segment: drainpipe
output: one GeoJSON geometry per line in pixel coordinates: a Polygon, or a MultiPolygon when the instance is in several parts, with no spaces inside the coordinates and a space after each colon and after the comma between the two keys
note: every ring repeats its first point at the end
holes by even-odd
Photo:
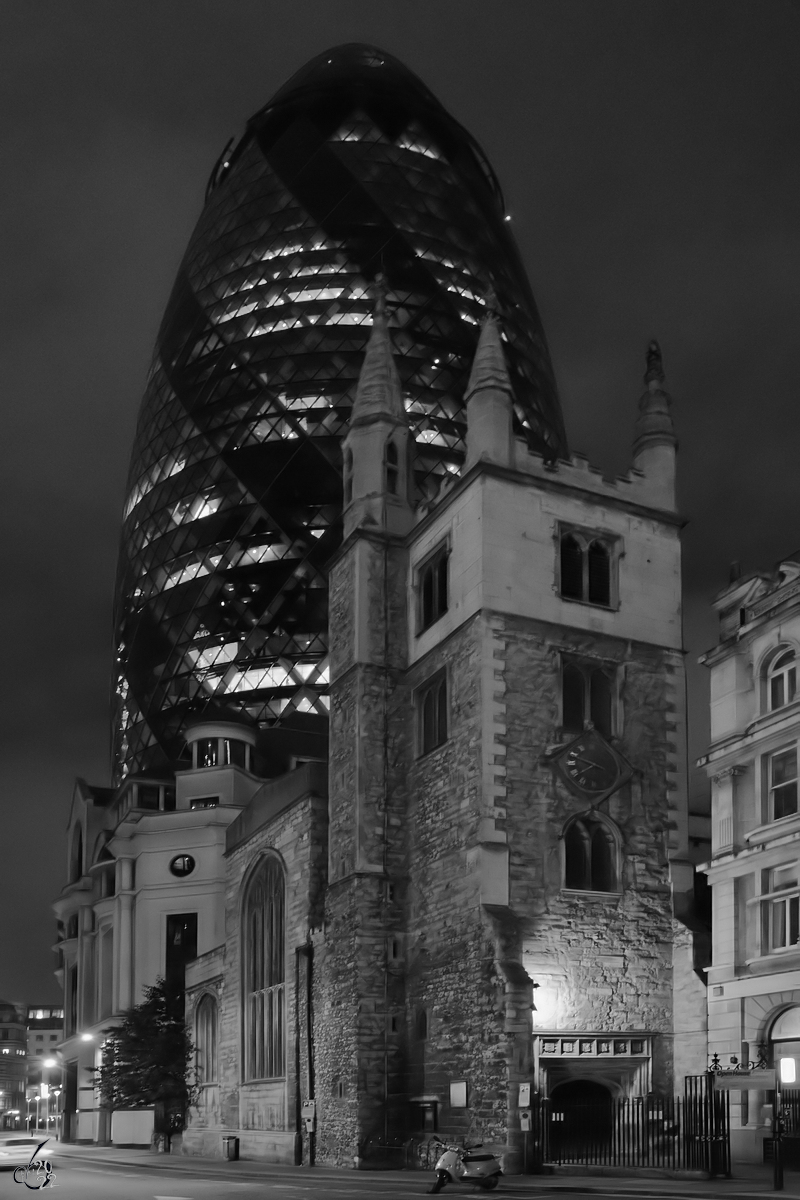
{"type": "MultiPolygon", "coordinates": [[[[295,1164],[302,1165],[302,1118],[301,1107],[303,1099],[314,1100],[315,1082],[313,1055],[313,944],[307,943],[296,948],[296,1064],[296,1123],[295,1164]],[[301,1063],[300,1044],[301,1040],[300,1017],[300,960],[302,956],[306,959],[305,974],[306,985],[305,992],[306,1024],[304,1034],[306,1054],[306,1069],[304,1077],[301,1081],[301,1063]],[[298,1142],[300,1149],[300,1156],[298,1160],[298,1142]]],[[[315,1165],[316,1131],[311,1131],[308,1135],[308,1164],[311,1168],[315,1165]]]]}
{"type": "Polygon", "coordinates": [[[295,951],[295,1092],[295,1124],[294,1147],[294,1166],[302,1165],[303,1157],[301,1123],[301,1081],[300,1026],[300,957],[303,952],[304,947],[298,946],[295,951]]]}

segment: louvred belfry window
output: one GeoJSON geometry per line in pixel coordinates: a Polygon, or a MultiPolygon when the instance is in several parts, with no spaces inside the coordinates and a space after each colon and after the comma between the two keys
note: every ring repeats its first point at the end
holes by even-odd
{"type": "Polygon", "coordinates": [[[569,734],[581,733],[589,722],[607,738],[614,733],[614,668],[602,666],[588,662],[567,661],[562,665],[562,729],[569,734]]]}
{"type": "Polygon", "coordinates": [[[275,857],[269,856],[262,861],[248,885],[244,907],[242,935],[245,971],[244,990],[245,1077],[249,1080],[276,1078],[285,1074],[285,884],[283,868],[275,857]]]}
{"type": "Polygon", "coordinates": [[[595,819],[585,818],[573,821],[568,827],[564,836],[564,887],[569,890],[611,892],[617,890],[616,845],[611,831],[601,822],[595,819]]]}

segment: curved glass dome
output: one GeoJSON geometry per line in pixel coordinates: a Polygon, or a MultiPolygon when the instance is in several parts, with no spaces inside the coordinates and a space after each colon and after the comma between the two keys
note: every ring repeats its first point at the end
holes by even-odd
{"type": "Polygon", "coordinates": [[[327,596],[325,566],[341,539],[341,445],[371,324],[371,282],[379,271],[385,276],[397,363],[416,445],[415,472],[420,495],[433,490],[443,472],[458,473],[464,457],[465,411],[463,398],[487,291],[494,290],[502,318],[519,432],[549,458],[566,453],[566,442],[547,348],[533,297],[507,224],[499,186],[478,145],[404,65],[372,47],[351,44],[329,51],[304,66],[249,123],[241,139],[225,151],[212,174],[206,203],[186,253],[161,327],[132,455],[117,586],[116,772],[155,770],[176,762],[181,724],[210,700],[240,707],[261,724],[324,725],[327,712],[327,596]]]}

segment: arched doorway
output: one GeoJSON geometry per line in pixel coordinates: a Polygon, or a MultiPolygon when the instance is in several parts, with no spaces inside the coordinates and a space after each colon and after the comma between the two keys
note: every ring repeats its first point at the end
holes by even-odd
{"type": "Polygon", "coordinates": [[[554,1136],[561,1144],[562,1149],[575,1146],[607,1143],[611,1139],[613,1126],[612,1096],[609,1088],[599,1082],[582,1079],[574,1079],[555,1086],[551,1096],[551,1141],[554,1136]]]}
{"type": "Polygon", "coordinates": [[[777,1017],[770,1030],[770,1040],[774,1065],[779,1070],[784,1063],[782,1077],[788,1087],[800,1087],[800,1006],[795,1006],[786,1010],[777,1017]],[[790,1082],[786,1080],[786,1076],[794,1074],[794,1080],[790,1082]],[[793,1067],[786,1068],[789,1061],[793,1067]]]}
{"type": "MultiPolygon", "coordinates": [[[[774,1022],[769,1033],[771,1060],[781,1081],[781,1103],[784,1138],[784,1160],[786,1165],[796,1168],[800,1162],[800,1084],[800,1006],[795,1006],[782,1012],[774,1022]]],[[[774,1102],[774,1094],[768,1097],[774,1102]]]]}

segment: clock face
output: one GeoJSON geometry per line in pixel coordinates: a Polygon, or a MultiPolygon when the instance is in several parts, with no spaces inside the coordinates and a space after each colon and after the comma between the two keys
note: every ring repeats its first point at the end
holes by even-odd
{"type": "Polygon", "coordinates": [[[581,735],[561,751],[554,760],[561,776],[573,792],[586,797],[597,797],[610,794],[630,778],[632,772],[628,765],[614,749],[593,729],[581,735]]]}

